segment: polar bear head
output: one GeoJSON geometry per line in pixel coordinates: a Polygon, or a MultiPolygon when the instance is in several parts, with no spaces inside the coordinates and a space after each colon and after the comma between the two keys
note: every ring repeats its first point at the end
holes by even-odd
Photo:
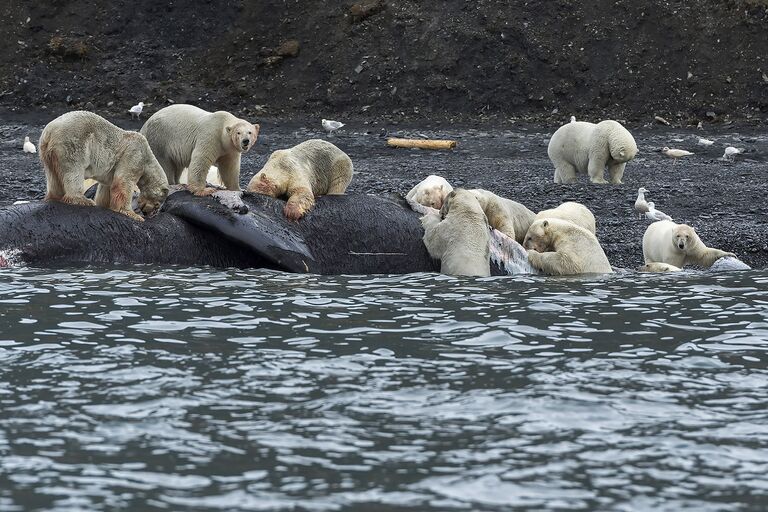
{"type": "Polygon", "coordinates": [[[526,250],[534,250],[538,252],[547,252],[550,248],[552,244],[552,237],[549,229],[550,221],[547,219],[540,219],[531,224],[526,234],[523,245],[526,250]]]}
{"type": "Polygon", "coordinates": [[[284,165],[284,161],[288,153],[286,150],[276,150],[270,156],[265,164],[259,172],[253,176],[247,187],[247,191],[257,193],[273,197],[284,197],[287,193],[291,175],[290,169],[284,165]]]}
{"type": "Polygon", "coordinates": [[[435,175],[430,175],[419,183],[407,194],[406,198],[410,201],[414,201],[419,204],[440,210],[446,197],[454,189],[443,177],[435,175]]]}
{"type": "Polygon", "coordinates": [[[239,120],[233,124],[226,127],[226,133],[229,136],[234,147],[238,152],[245,153],[254,145],[258,136],[260,128],[259,124],[252,124],[246,121],[239,120]]]}
{"type": "Polygon", "coordinates": [[[687,252],[694,248],[698,244],[699,238],[694,229],[686,224],[683,224],[676,226],[673,232],[673,243],[676,249],[683,252],[687,252]]]}

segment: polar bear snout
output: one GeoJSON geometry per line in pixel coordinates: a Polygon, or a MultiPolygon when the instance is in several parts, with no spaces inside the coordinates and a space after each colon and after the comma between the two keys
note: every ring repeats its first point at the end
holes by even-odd
{"type": "Polygon", "coordinates": [[[249,149],[251,140],[247,138],[244,138],[241,143],[242,148],[245,152],[246,151],[249,149]]]}

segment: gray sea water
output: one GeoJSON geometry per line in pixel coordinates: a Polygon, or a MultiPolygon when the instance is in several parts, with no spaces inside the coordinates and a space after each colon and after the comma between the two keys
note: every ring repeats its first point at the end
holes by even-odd
{"type": "Polygon", "coordinates": [[[0,510],[309,510],[517,510],[706,511],[768,509],[768,272],[551,278],[525,276],[463,280],[436,275],[322,277],[259,271],[134,267],[128,269],[0,270],[0,510]]]}

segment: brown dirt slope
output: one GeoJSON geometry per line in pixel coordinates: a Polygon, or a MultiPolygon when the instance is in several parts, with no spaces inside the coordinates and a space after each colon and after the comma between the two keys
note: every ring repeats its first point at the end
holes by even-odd
{"type": "Polygon", "coordinates": [[[0,21],[6,39],[0,49],[0,106],[14,111],[92,107],[118,112],[141,99],[157,108],[171,100],[279,118],[315,114],[400,118],[500,118],[511,116],[545,119],[557,108],[556,118],[572,112],[584,116],[648,120],[654,113],[676,122],[717,121],[734,118],[765,122],[768,115],[768,3],[764,0],[596,0],[589,2],[566,0],[511,2],[504,0],[362,0],[362,9],[351,1],[315,0],[206,1],[202,0],[128,0],[104,2],[89,0],[55,0],[41,3],[10,0],[0,4],[0,21]],[[298,46],[279,47],[288,40],[298,40],[298,46]],[[371,14],[362,19],[350,13],[371,14]]]}

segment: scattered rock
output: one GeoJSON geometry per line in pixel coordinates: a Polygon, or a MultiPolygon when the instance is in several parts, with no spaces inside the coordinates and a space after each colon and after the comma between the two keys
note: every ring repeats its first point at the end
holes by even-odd
{"type": "Polygon", "coordinates": [[[370,0],[368,1],[352,5],[349,12],[351,17],[352,22],[359,22],[369,17],[382,11],[386,7],[386,3],[382,0],[370,0]]]}
{"type": "Polygon", "coordinates": [[[287,40],[280,45],[277,50],[277,55],[283,57],[298,57],[300,47],[299,40],[291,39],[287,40]]]}
{"type": "Polygon", "coordinates": [[[81,38],[70,37],[55,35],[50,40],[48,44],[48,51],[53,54],[60,56],[66,59],[83,59],[89,54],[89,47],[85,40],[81,38]]]}

